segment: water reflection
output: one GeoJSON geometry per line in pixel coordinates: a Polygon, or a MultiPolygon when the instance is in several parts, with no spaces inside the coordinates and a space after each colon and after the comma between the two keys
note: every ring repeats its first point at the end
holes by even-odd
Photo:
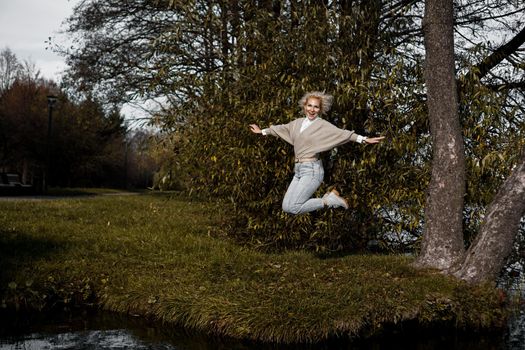
{"type": "Polygon", "coordinates": [[[30,334],[19,339],[5,339],[0,342],[0,350],[29,350],[52,349],[69,349],[74,350],[85,349],[177,349],[177,347],[167,344],[150,344],[136,338],[126,330],[107,330],[105,331],[96,331],[78,332],[58,334],[50,334],[38,333],[30,334]]]}
{"type": "Polygon", "coordinates": [[[171,326],[154,325],[141,319],[124,317],[110,313],[70,313],[54,314],[51,318],[47,315],[24,317],[17,315],[1,315],[0,350],[72,349],[79,350],[103,349],[194,350],[244,350],[251,349],[266,350],[275,349],[298,350],[367,349],[388,349],[392,348],[424,350],[445,349],[515,350],[522,349],[525,342],[525,314],[519,311],[507,334],[500,333],[486,334],[462,334],[450,329],[443,329],[439,332],[422,330],[416,327],[407,326],[402,332],[391,332],[379,338],[356,342],[336,340],[315,345],[283,345],[259,344],[228,339],[208,337],[198,333],[175,329],[171,326]]]}
{"type": "MultiPolygon", "coordinates": [[[[133,323],[115,315],[110,314],[85,312],[63,312],[50,315],[2,315],[0,346],[0,350],[76,349],[80,350],[99,349],[181,349],[161,339],[156,340],[143,335],[135,335],[133,323]]],[[[143,328],[147,336],[147,328],[143,328]]]]}
{"type": "Polygon", "coordinates": [[[498,287],[507,292],[508,298],[514,301],[518,306],[509,319],[506,349],[510,349],[514,350],[525,349],[525,312],[522,307],[525,306],[525,275],[524,258],[521,254],[519,249],[523,244],[524,237],[522,233],[521,235],[521,244],[515,246],[515,254],[511,258],[507,265],[502,272],[498,280],[498,287]]]}
{"type": "Polygon", "coordinates": [[[510,322],[509,326],[508,343],[508,348],[515,350],[521,349],[525,349],[525,312],[522,310],[518,310],[510,322]]]}

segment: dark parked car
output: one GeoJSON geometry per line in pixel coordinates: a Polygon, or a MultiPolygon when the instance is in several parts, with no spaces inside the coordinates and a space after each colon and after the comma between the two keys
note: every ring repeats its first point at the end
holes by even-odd
{"type": "Polygon", "coordinates": [[[10,195],[31,194],[33,191],[33,185],[22,184],[19,174],[13,173],[0,173],[0,195],[10,195]]]}

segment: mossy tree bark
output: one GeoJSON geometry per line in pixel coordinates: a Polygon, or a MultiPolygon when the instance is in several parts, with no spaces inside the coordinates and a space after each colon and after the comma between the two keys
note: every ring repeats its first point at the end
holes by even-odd
{"type": "Polygon", "coordinates": [[[465,193],[465,156],[458,111],[457,89],[455,75],[453,26],[453,1],[429,0],[426,3],[423,26],[425,41],[426,56],[425,77],[428,99],[427,103],[433,146],[432,172],[428,190],[425,213],[425,225],[421,252],[416,262],[416,266],[449,270],[461,260],[464,252],[462,227],[463,215],[463,200],[465,193]]]}

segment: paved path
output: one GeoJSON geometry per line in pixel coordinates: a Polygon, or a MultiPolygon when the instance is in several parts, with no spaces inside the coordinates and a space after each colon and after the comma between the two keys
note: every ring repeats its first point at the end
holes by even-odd
{"type": "Polygon", "coordinates": [[[141,193],[133,192],[113,192],[111,193],[89,194],[65,195],[59,195],[55,196],[51,195],[31,195],[9,196],[0,196],[0,201],[40,201],[49,200],[66,199],[83,198],[101,196],[127,196],[138,195],[141,193]]]}

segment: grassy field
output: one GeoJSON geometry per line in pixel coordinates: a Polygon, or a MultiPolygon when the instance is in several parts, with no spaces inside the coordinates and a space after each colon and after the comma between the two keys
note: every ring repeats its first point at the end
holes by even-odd
{"type": "Polygon", "coordinates": [[[37,201],[26,200],[0,201],[0,299],[3,307],[34,308],[47,308],[54,305],[93,305],[104,309],[141,316],[213,334],[275,342],[313,342],[337,336],[365,336],[379,333],[385,327],[412,321],[424,326],[444,323],[462,328],[476,329],[501,325],[505,314],[499,294],[489,287],[471,287],[431,271],[423,272],[410,268],[411,258],[402,256],[355,255],[333,258],[322,258],[307,252],[262,253],[210,235],[221,222],[220,205],[193,201],[164,194],[141,194],[132,196],[106,195],[37,201]]]}

